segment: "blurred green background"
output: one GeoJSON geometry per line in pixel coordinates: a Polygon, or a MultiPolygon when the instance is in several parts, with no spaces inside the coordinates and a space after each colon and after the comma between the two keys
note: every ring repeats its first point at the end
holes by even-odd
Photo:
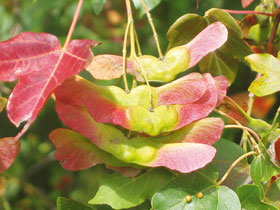
{"type": "MultiPolygon", "coordinates": [[[[86,202],[93,197],[97,189],[99,178],[106,169],[102,165],[84,171],[72,172],[64,170],[54,158],[54,147],[48,139],[48,133],[56,128],[63,127],[54,110],[54,102],[50,99],[33,125],[21,140],[21,150],[14,163],[5,173],[0,175],[0,210],[47,210],[56,209],[55,204],[57,196],[61,196],[75,199],[79,201],[86,202]]],[[[41,32],[47,32],[56,35],[63,42],[67,34],[78,0],[0,0],[0,41],[8,39],[24,31],[41,32]]],[[[94,54],[108,53],[113,54],[121,54],[124,31],[126,24],[126,8],[123,0],[108,0],[100,14],[96,15],[93,8],[93,0],[85,0],[79,20],[72,39],[90,39],[103,42],[103,44],[93,49],[94,54]]],[[[179,17],[187,13],[196,13],[202,15],[211,7],[241,10],[241,0],[201,0],[197,10],[196,0],[162,0],[158,6],[151,11],[159,36],[161,46],[164,52],[167,45],[166,34],[169,27],[179,17]]],[[[135,26],[138,32],[143,53],[156,55],[157,52],[150,27],[145,16],[140,17],[139,12],[134,9],[135,26]]],[[[242,65],[236,81],[229,91],[234,92],[246,90],[251,80],[255,76],[242,65]]],[[[8,136],[15,136],[20,129],[15,128],[9,121],[4,110],[0,115],[0,138],[8,136]]],[[[8,96],[14,84],[10,83],[0,83],[0,96],[8,96]]],[[[149,209],[149,204],[145,203],[137,209],[149,209]]],[[[98,209],[111,209],[108,207],[98,207],[98,209]]],[[[253,4],[248,10],[255,8],[253,4]]]]}

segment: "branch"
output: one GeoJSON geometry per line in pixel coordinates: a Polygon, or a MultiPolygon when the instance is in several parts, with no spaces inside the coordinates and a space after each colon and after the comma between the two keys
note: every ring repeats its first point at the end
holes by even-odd
{"type": "Polygon", "coordinates": [[[245,158],[247,158],[249,156],[258,154],[254,151],[252,151],[247,153],[246,153],[238,158],[239,159],[235,160],[226,172],[219,182],[217,182],[217,186],[221,185],[226,179],[232,170],[239,162],[245,158]]]}
{"type": "Polygon", "coordinates": [[[74,15],[69,31],[67,35],[66,40],[64,44],[63,49],[66,49],[67,48],[70,41],[76,25],[80,12],[83,2],[83,0],[79,0],[79,2],[74,15]]]}

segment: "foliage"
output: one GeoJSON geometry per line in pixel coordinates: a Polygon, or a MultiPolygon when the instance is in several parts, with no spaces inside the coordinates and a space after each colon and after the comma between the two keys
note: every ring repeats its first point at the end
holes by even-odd
{"type": "MultiPolygon", "coordinates": [[[[278,28],[280,17],[277,0],[248,1],[240,0],[239,6],[254,8],[250,11],[217,9],[209,1],[204,16],[190,12],[179,17],[164,15],[164,11],[182,7],[182,1],[141,0],[123,1],[102,0],[74,1],[70,0],[52,1],[10,1],[0,4],[0,40],[0,101],[1,123],[12,122],[18,129],[1,127],[0,148],[0,209],[57,209],[61,210],[98,209],[163,209],[279,209],[280,145],[279,108],[268,114],[273,103],[269,98],[279,91],[279,68],[280,32],[278,28]],[[245,100],[229,95],[246,90],[250,91],[245,100]],[[262,112],[260,116],[267,116],[266,120],[250,117],[255,114],[254,109],[262,112]],[[145,54],[151,39],[155,41],[154,49],[145,54]],[[156,33],[164,27],[167,32],[167,39],[163,38],[163,33],[156,33]],[[163,54],[160,41],[168,48],[163,54]],[[52,124],[45,127],[42,117],[52,124]],[[242,136],[233,131],[237,128],[242,130],[242,136]],[[236,21],[241,14],[245,16],[242,20],[236,21]],[[55,121],[49,113],[57,114],[55,121]],[[47,12],[45,23],[40,22],[47,12]],[[47,138],[51,141],[40,141],[47,138]]],[[[206,9],[203,2],[184,3],[191,8],[197,4],[206,9]]]]}

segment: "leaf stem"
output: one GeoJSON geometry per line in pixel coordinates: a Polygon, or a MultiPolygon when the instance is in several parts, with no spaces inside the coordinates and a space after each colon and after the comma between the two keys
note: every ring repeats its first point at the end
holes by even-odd
{"type": "Polygon", "coordinates": [[[129,34],[130,38],[130,58],[135,58],[137,57],[136,53],[135,44],[135,39],[134,34],[135,36],[134,29],[133,19],[132,18],[132,22],[130,26],[130,36],[129,34]]]}
{"type": "MultiPolygon", "coordinates": [[[[248,107],[247,112],[248,116],[250,116],[253,108],[254,100],[254,94],[250,92],[249,93],[248,107]]],[[[243,131],[243,133],[241,139],[241,145],[243,145],[243,149],[247,152],[247,140],[248,140],[247,136],[248,132],[243,131]]]]}
{"type": "MultiPolygon", "coordinates": [[[[236,123],[238,125],[242,126],[242,124],[241,123],[231,116],[219,110],[215,109],[214,110],[215,112],[221,114],[221,115],[226,117],[230,119],[236,123]]],[[[252,142],[254,142],[254,140],[250,133],[246,130],[245,131],[249,137],[252,142]]]]}
{"type": "Polygon", "coordinates": [[[250,152],[244,154],[234,161],[232,164],[221,179],[219,179],[221,180],[217,182],[217,186],[220,186],[226,179],[232,170],[239,162],[245,158],[247,158],[247,157],[252,155],[256,155],[258,154],[254,151],[250,151],[250,152]]]}
{"type": "Polygon", "coordinates": [[[153,32],[154,37],[158,51],[158,52],[160,59],[163,59],[163,55],[161,50],[158,38],[158,34],[157,33],[154,25],[153,22],[151,15],[144,1],[145,0],[140,0],[141,3],[146,13],[148,20],[153,32]]]}
{"type": "Polygon", "coordinates": [[[134,31],[135,40],[137,48],[137,52],[138,56],[142,56],[142,53],[139,41],[137,33],[135,27],[133,27],[134,31]]]}
{"type": "Polygon", "coordinates": [[[64,50],[67,49],[68,45],[70,41],[76,25],[80,12],[83,2],[83,0],[79,0],[79,2],[76,9],[71,25],[69,31],[67,35],[66,40],[63,47],[64,50]]]}
{"type": "Polygon", "coordinates": [[[280,105],[277,110],[276,114],[273,120],[271,127],[272,128],[276,125],[279,115],[280,109],[280,105]]]}
{"type": "Polygon", "coordinates": [[[279,13],[276,17],[276,19],[275,19],[271,33],[271,35],[267,44],[267,52],[273,55],[273,41],[276,35],[278,26],[279,26],[280,19],[280,15],[279,13]]]}
{"type": "Polygon", "coordinates": [[[148,88],[149,96],[150,100],[149,104],[150,103],[149,111],[152,111],[150,112],[154,111],[153,104],[153,97],[150,84],[149,83],[148,79],[146,75],[146,71],[144,70],[142,66],[139,62],[137,56],[136,58],[136,62],[141,72],[141,74],[144,78],[146,84],[148,88]]]}
{"type": "MultiPolygon", "coordinates": [[[[224,128],[239,128],[245,130],[246,130],[252,134],[257,140],[259,142],[261,142],[261,140],[257,133],[251,129],[247,127],[240,125],[225,125],[224,128]]],[[[254,141],[256,140],[252,141],[252,143],[254,146],[257,145],[256,141],[254,141]]]]}
{"type": "Polygon", "coordinates": [[[128,19],[126,28],[124,38],[123,48],[122,52],[123,58],[123,74],[122,74],[124,82],[125,90],[126,93],[129,93],[128,82],[127,83],[126,72],[126,56],[127,50],[126,52],[127,45],[127,41],[129,30],[132,24],[133,24],[132,13],[131,7],[130,0],[126,0],[126,4],[127,10],[128,19]]]}
{"type": "Polygon", "coordinates": [[[273,13],[258,12],[258,11],[245,10],[241,11],[237,10],[233,10],[223,9],[225,11],[232,14],[256,14],[260,15],[273,16],[277,16],[279,12],[280,11],[277,11],[273,13]]]}
{"type": "Polygon", "coordinates": [[[264,194],[264,197],[266,197],[268,192],[270,188],[272,183],[272,179],[270,179],[267,184],[266,187],[264,194]]]}

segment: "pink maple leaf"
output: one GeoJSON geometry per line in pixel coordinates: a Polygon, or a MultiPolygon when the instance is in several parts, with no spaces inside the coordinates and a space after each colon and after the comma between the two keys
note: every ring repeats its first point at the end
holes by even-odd
{"type": "Polygon", "coordinates": [[[14,125],[19,126],[22,121],[27,121],[22,131],[17,135],[16,139],[19,139],[35,119],[50,95],[58,85],[59,85],[67,78],[78,73],[83,70],[92,58],[92,53],[89,47],[94,46],[98,43],[90,40],[72,40],[66,49],[61,48],[59,41],[54,35],[43,33],[24,32],[13,38],[0,43],[0,81],[13,81],[18,80],[18,82],[9,98],[7,108],[7,113],[10,120],[14,125]]]}
{"type": "Polygon", "coordinates": [[[20,142],[18,141],[15,140],[17,139],[10,137],[6,137],[8,138],[4,138],[0,139],[0,173],[1,173],[9,167],[13,162],[19,151],[20,147],[20,142]]]}

